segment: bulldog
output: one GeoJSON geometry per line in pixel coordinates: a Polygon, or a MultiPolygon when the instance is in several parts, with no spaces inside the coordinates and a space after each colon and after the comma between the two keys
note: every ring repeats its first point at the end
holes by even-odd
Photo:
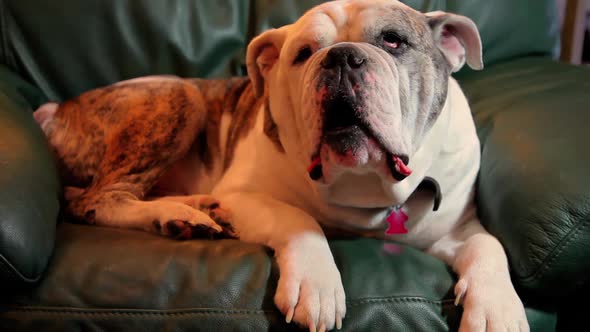
{"type": "Polygon", "coordinates": [[[422,14],[395,0],[351,0],[327,2],[306,12],[296,23],[264,32],[250,43],[246,52],[249,77],[220,80],[185,79],[174,77],[144,77],[93,90],[67,101],[42,105],[34,114],[57,156],[65,185],[65,208],[70,215],[91,224],[143,230],[177,238],[230,237],[271,247],[281,270],[274,302],[285,317],[315,332],[341,328],[346,313],[345,292],[325,234],[332,230],[396,241],[415,246],[447,262],[460,278],[455,286],[456,303],[464,306],[460,331],[529,331],[523,306],[510,280],[507,258],[499,241],[481,227],[474,202],[474,187],[480,164],[480,146],[467,100],[451,74],[466,64],[475,69],[483,69],[481,41],[475,24],[467,17],[441,12],[422,14]]]}

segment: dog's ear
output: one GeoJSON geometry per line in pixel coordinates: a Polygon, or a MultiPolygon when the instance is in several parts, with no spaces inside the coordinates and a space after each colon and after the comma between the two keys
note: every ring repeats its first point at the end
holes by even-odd
{"type": "Polygon", "coordinates": [[[464,16],[439,11],[426,14],[429,25],[432,30],[435,43],[444,55],[451,67],[453,72],[459,71],[466,62],[472,69],[479,70],[483,69],[482,50],[482,45],[480,36],[476,25],[472,20],[464,16]]]}
{"type": "Polygon", "coordinates": [[[271,29],[266,31],[252,40],[248,46],[246,57],[246,62],[248,74],[254,86],[256,95],[259,97],[263,95],[264,91],[264,81],[267,77],[268,74],[277,61],[286,36],[286,31],[283,27],[278,29],[271,29]]]}

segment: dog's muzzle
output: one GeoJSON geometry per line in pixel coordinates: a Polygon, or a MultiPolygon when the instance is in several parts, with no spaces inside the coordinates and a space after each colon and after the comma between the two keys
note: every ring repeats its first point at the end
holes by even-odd
{"type": "MultiPolygon", "coordinates": [[[[410,158],[406,155],[395,155],[385,149],[366,119],[368,115],[365,105],[366,94],[363,89],[365,85],[363,79],[367,72],[368,55],[365,51],[351,44],[335,45],[329,50],[320,64],[320,75],[321,79],[320,86],[324,88],[326,92],[321,103],[323,122],[321,144],[326,144],[335,152],[342,155],[354,150],[356,145],[373,139],[387,155],[387,165],[394,179],[401,181],[411,174],[411,170],[407,166],[410,158]]],[[[321,159],[318,151],[307,170],[312,180],[319,180],[323,176],[321,159]]]]}

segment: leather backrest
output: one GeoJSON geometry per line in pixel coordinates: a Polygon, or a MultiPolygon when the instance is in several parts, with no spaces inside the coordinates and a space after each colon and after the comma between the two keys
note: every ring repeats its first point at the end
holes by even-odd
{"type": "MultiPolygon", "coordinates": [[[[156,1],[142,0],[107,1],[101,0],[0,0],[0,61],[40,89],[50,100],[62,100],[94,87],[133,77],[152,74],[172,74],[195,77],[216,77],[243,74],[243,53],[249,38],[266,28],[290,23],[308,8],[322,1],[314,0],[162,0],[156,1]]],[[[445,10],[467,15],[478,24],[483,37],[486,65],[527,54],[541,54],[554,55],[558,45],[558,18],[555,0],[405,0],[407,4],[422,11],[445,10]]]]}

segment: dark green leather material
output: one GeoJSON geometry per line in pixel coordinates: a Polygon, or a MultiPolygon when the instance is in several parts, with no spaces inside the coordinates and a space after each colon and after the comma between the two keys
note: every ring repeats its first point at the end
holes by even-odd
{"type": "Polygon", "coordinates": [[[483,146],[479,186],[479,211],[486,227],[498,237],[507,250],[515,279],[521,287],[540,296],[566,297],[576,292],[590,277],[590,156],[585,145],[590,139],[590,69],[556,63],[544,58],[525,58],[494,66],[480,73],[464,77],[461,82],[471,104],[483,146]]]}
{"type": "MultiPolygon", "coordinates": [[[[131,0],[127,1],[71,0],[60,1],[58,6],[54,0],[19,0],[15,1],[0,1],[0,46],[0,63],[4,63],[39,88],[50,100],[63,100],[95,87],[138,76],[167,73],[190,77],[207,77],[243,74],[244,52],[248,39],[265,29],[290,23],[308,8],[323,1],[315,0],[294,1],[286,0],[273,1],[263,0],[207,0],[203,1],[169,0],[165,1],[131,0]]],[[[405,2],[422,11],[448,10],[472,17],[480,28],[484,44],[486,65],[532,53],[551,54],[557,49],[559,32],[555,0],[529,0],[525,1],[499,0],[492,1],[432,0],[410,0],[405,2]]]]}
{"type": "MultiPolygon", "coordinates": [[[[234,240],[181,242],[141,232],[67,224],[59,226],[54,260],[40,286],[27,292],[19,292],[0,302],[0,330],[13,331],[25,330],[34,331],[105,329],[127,331],[169,330],[242,331],[281,331],[292,330],[272,303],[278,274],[270,251],[256,245],[249,245],[234,240]]],[[[452,304],[452,289],[455,279],[442,262],[419,251],[401,246],[386,252],[381,241],[361,239],[332,241],[331,247],[340,270],[347,295],[347,314],[342,331],[446,331],[457,326],[461,311],[452,304]]],[[[526,311],[537,331],[551,331],[555,324],[555,316],[533,309],[526,311]]]]}
{"type": "Polygon", "coordinates": [[[449,0],[443,10],[463,14],[473,19],[476,23],[480,32],[483,44],[484,58],[486,66],[518,57],[534,54],[549,55],[558,58],[560,29],[557,2],[553,0],[509,0],[477,1],[449,0]]]}
{"type": "Polygon", "coordinates": [[[1,34],[0,63],[5,63],[42,90],[50,100],[57,100],[72,97],[92,88],[137,76],[160,74],[176,74],[191,77],[228,76],[237,54],[246,44],[245,37],[249,7],[248,1],[238,0],[191,1],[183,0],[152,1],[146,0],[115,1],[91,0],[71,0],[56,2],[52,0],[20,0],[16,1],[0,1],[1,34]]]}
{"type": "Polygon", "coordinates": [[[59,184],[54,163],[42,133],[34,121],[27,103],[20,95],[19,91],[27,92],[32,96],[35,90],[18,79],[4,67],[0,67],[0,282],[3,287],[11,287],[25,283],[33,283],[37,281],[48,263],[53,247],[56,220],[59,206],[58,202],[59,184]]]}

